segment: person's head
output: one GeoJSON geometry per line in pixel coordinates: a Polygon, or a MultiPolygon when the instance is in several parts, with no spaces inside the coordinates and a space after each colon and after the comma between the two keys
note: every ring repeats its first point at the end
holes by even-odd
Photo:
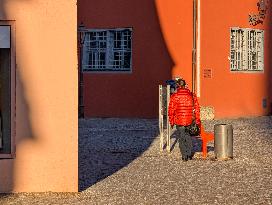
{"type": "Polygon", "coordinates": [[[175,81],[179,81],[177,80],[182,79],[178,76],[176,76],[175,79],[175,81]]]}
{"type": "Polygon", "coordinates": [[[185,80],[180,78],[180,80],[179,78],[176,82],[178,86],[178,87],[185,88],[186,86],[186,81],[185,80]]]}

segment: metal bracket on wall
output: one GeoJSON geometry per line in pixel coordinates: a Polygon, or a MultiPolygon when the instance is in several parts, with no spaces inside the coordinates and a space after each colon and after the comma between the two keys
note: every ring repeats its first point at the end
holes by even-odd
{"type": "Polygon", "coordinates": [[[258,9],[259,13],[257,14],[249,14],[249,24],[255,26],[260,23],[263,24],[265,18],[266,12],[268,8],[268,3],[267,1],[269,0],[259,0],[259,2],[257,4],[258,9]]]}

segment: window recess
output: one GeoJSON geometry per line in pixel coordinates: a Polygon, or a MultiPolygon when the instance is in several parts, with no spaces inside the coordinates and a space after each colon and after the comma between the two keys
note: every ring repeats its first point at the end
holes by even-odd
{"type": "Polygon", "coordinates": [[[119,28],[117,29],[87,29],[86,34],[85,40],[83,46],[83,56],[82,58],[83,72],[93,71],[98,72],[102,71],[117,72],[131,72],[132,44],[132,28],[119,28]]]}
{"type": "Polygon", "coordinates": [[[249,72],[256,71],[264,71],[264,31],[259,29],[239,28],[231,28],[230,33],[230,71],[245,71],[249,72]]]}

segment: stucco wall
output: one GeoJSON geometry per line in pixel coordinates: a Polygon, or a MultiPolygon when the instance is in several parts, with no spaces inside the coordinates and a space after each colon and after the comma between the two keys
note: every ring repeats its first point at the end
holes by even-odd
{"type": "Polygon", "coordinates": [[[72,192],[78,190],[78,156],[77,152],[78,148],[77,89],[77,33],[76,29],[77,23],[77,17],[76,0],[64,0],[58,1],[50,0],[46,1],[42,0],[2,0],[0,3],[0,20],[15,20],[16,26],[16,33],[12,34],[16,41],[16,61],[17,65],[16,76],[16,155],[15,159],[0,159],[0,192],[30,192],[53,191],[66,191],[72,192]]]}
{"type": "Polygon", "coordinates": [[[212,106],[215,110],[215,117],[218,118],[226,117],[231,118],[235,117],[256,116],[269,114],[271,110],[271,79],[271,61],[272,57],[271,46],[271,3],[268,7],[264,23],[253,26],[248,23],[248,14],[258,14],[257,4],[258,0],[239,1],[235,0],[222,1],[210,0],[201,0],[201,57],[201,104],[205,106],[212,106]],[[255,28],[264,30],[264,72],[258,73],[241,73],[230,72],[230,63],[228,59],[230,55],[230,27],[255,28]],[[204,69],[211,69],[212,73],[212,78],[204,78],[204,69]],[[267,109],[262,106],[263,99],[267,99],[267,109]]]}
{"type": "Polygon", "coordinates": [[[132,73],[84,73],[84,93],[85,117],[131,117],[154,118],[158,116],[158,84],[165,84],[166,80],[178,75],[184,77],[191,85],[191,61],[192,39],[192,1],[184,0],[173,0],[169,1],[159,0],[155,1],[147,0],[117,0],[113,1],[103,0],[80,0],[78,3],[78,23],[83,22],[86,27],[90,29],[101,28],[107,28],[132,27],[132,73]]]}
{"type": "MultiPolygon", "coordinates": [[[[165,80],[179,75],[185,78],[191,87],[192,75],[192,70],[193,10],[193,1],[181,0],[166,1],[162,0],[150,1],[118,0],[114,1],[100,0],[80,0],[78,9],[79,13],[78,21],[84,23],[87,28],[133,27],[133,37],[132,74],[118,74],[84,73],[85,86],[84,95],[85,113],[87,117],[157,117],[158,102],[157,84],[163,83],[165,80]]],[[[198,37],[200,49],[198,59],[197,82],[197,91],[200,98],[201,106],[210,106],[214,108],[216,118],[257,116],[271,113],[271,103],[272,95],[270,78],[272,77],[271,66],[272,57],[271,46],[271,0],[269,5],[264,23],[256,26],[251,26],[248,21],[248,14],[258,13],[257,6],[258,0],[241,1],[233,0],[226,1],[206,0],[197,0],[200,5],[200,20],[198,37]],[[256,28],[265,30],[264,62],[264,73],[238,73],[230,72],[228,56],[230,56],[230,27],[256,28]],[[205,78],[203,74],[206,69],[211,70],[212,78],[205,78]],[[262,107],[265,99],[268,107],[262,107]]]]}
{"type": "Polygon", "coordinates": [[[157,0],[155,1],[158,14],[158,17],[160,21],[160,25],[167,47],[172,58],[175,63],[172,70],[171,74],[172,78],[179,76],[185,79],[191,90],[192,87],[192,59],[193,37],[193,1],[183,0],[173,0],[169,1],[161,0],[157,0]]]}

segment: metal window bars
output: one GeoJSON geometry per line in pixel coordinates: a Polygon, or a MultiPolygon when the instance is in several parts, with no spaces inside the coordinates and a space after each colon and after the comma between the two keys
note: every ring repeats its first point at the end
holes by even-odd
{"type": "Polygon", "coordinates": [[[98,29],[94,30],[90,29],[86,34],[87,36],[83,48],[83,71],[131,71],[131,45],[132,29],[127,28],[125,29],[111,29],[107,30],[103,29],[98,29]]]}
{"type": "Polygon", "coordinates": [[[230,67],[231,71],[263,71],[264,67],[264,32],[263,30],[243,28],[231,28],[230,41],[230,67]]]}

